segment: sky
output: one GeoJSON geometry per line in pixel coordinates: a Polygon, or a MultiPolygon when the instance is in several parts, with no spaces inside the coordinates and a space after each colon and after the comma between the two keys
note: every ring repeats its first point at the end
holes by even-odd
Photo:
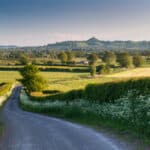
{"type": "Polygon", "coordinates": [[[150,0],[0,0],[0,45],[11,45],[26,46],[41,45],[45,45],[49,43],[53,43],[68,40],[86,40],[94,36],[95,37],[101,40],[133,40],[137,41],[146,40],[150,41],[150,0]]]}

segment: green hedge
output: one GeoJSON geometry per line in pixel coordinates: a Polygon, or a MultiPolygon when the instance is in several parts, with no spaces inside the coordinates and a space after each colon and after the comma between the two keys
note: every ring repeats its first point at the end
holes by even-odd
{"type": "Polygon", "coordinates": [[[102,84],[96,84],[98,85],[93,84],[89,85],[85,88],[84,95],[86,98],[87,99],[98,102],[113,102],[117,99],[122,97],[123,95],[127,94],[127,92],[134,89],[138,91],[142,94],[145,94],[150,92],[150,78],[144,78],[146,79],[130,80],[128,81],[114,82],[102,84]]]}
{"type": "MultiPolygon", "coordinates": [[[[76,67],[72,68],[74,67],[69,67],[68,65],[68,68],[62,68],[64,67],[60,68],[62,67],[59,68],[55,67],[57,68],[53,67],[44,67],[46,68],[39,67],[40,71],[44,71],[55,72],[76,72],[74,73],[81,72],[79,73],[89,72],[90,71],[88,67],[74,68],[76,67]]],[[[11,67],[13,68],[7,67],[0,67],[0,71],[19,71],[23,68],[21,67],[11,67]]]]}

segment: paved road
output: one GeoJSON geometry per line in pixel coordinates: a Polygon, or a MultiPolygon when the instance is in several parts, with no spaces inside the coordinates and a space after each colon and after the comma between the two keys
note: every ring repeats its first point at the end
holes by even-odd
{"type": "Polygon", "coordinates": [[[20,110],[17,103],[20,91],[20,87],[16,87],[18,88],[15,88],[12,95],[7,104],[6,104],[2,114],[6,129],[5,128],[4,136],[2,137],[0,146],[0,150],[128,150],[124,148],[123,149],[123,145],[110,139],[106,137],[102,134],[95,131],[91,129],[65,121],[62,120],[40,115],[27,112],[20,110]]]}

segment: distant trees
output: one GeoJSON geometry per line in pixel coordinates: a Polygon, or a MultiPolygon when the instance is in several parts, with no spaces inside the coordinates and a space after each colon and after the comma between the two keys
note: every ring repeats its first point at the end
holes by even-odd
{"type": "Polygon", "coordinates": [[[91,54],[87,57],[87,59],[89,63],[89,65],[95,65],[98,59],[98,58],[97,54],[93,53],[91,54]]]}
{"type": "Polygon", "coordinates": [[[87,57],[90,67],[90,72],[91,76],[95,76],[96,72],[96,63],[98,59],[98,58],[97,54],[93,53],[91,54],[87,57]]]}
{"type": "Polygon", "coordinates": [[[66,53],[65,52],[61,52],[61,54],[60,52],[58,56],[62,64],[66,64],[68,58],[66,53]]]}
{"type": "Polygon", "coordinates": [[[111,71],[109,65],[100,65],[99,68],[99,73],[100,75],[109,74],[111,71]]]}
{"type": "Polygon", "coordinates": [[[18,58],[21,65],[26,65],[30,62],[28,57],[26,56],[28,55],[23,54],[19,54],[18,58]]]}
{"type": "Polygon", "coordinates": [[[74,59],[74,57],[75,57],[73,52],[71,51],[66,51],[67,57],[67,63],[69,64],[73,63],[74,59]]]}
{"type": "Polygon", "coordinates": [[[29,92],[41,91],[45,88],[46,84],[45,78],[44,80],[43,77],[39,75],[39,71],[38,67],[37,67],[34,65],[29,64],[31,65],[26,65],[20,72],[23,78],[22,81],[21,79],[23,85],[26,87],[29,92]]]}
{"type": "Polygon", "coordinates": [[[75,57],[73,52],[71,51],[65,51],[67,52],[62,52],[58,54],[58,58],[59,58],[62,64],[67,64],[65,63],[72,64],[73,63],[74,57],[75,57]]]}
{"type": "Polygon", "coordinates": [[[126,52],[121,52],[123,53],[119,53],[117,57],[117,61],[118,61],[121,67],[129,68],[133,66],[133,60],[131,55],[130,57],[130,54],[126,52]]]}
{"type": "Polygon", "coordinates": [[[108,65],[115,65],[116,63],[116,54],[115,56],[114,52],[105,52],[103,59],[104,62],[108,65]]]}
{"type": "Polygon", "coordinates": [[[144,63],[145,62],[144,58],[140,55],[134,55],[133,58],[133,63],[135,67],[141,67],[144,63]]]}

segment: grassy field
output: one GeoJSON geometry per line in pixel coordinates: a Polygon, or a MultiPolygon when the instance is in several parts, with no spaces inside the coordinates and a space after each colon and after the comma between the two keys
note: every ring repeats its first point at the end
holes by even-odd
{"type": "MultiPolygon", "coordinates": [[[[56,72],[41,72],[40,74],[45,78],[46,78],[49,84],[49,86],[45,88],[47,89],[58,90],[64,92],[75,89],[80,89],[84,88],[87,84],[94,83],[92,84],[96,83],[107,82],[114,80],[114,78],[108,77],[90,78],[88,73],[74,73],[56,72]]],[[[3,82],[13,82],[17,80],[17,79],[21,79],[19,72],[15,71],[0,71],[0,83],[3,82]]]]}
{"type": "Polygon", "coordinates": [[[0,83],[5,82],[15,82],[16,80],[21,78],[20,74],[18,73],[20,72],[14,71],[0,71],[0,83]]]}
{"type": "MultiPolygon", "coordinates": [[[[120,80],[124,80],[124,78],[144,77],[150,77],[150,68],[136,68],[138,69],[134,69],[117,73],[111,75],[99,76],[95,78],[91,78],[89,75],[89,73],[80,73],[54,72],[41,72],[41,75],[47,79],[49,84],[48,88],[47,86],[46,88],[50,90],[56,90],[64,92],[75,89],[83,89],[86,85],[91,84],[103,83],[113,81],[120,80]]],[[[3,82],[13,82],[17,80],[17,79],[21,79],[19,72],[15,71],[0,71],[0,83],[3,82]]]]}
{"type": "Polygon", "coordinates": [[[107,77],[120,77],[121,78],[130,77],[134,78],[135,77],[150,77],[150,68],[135,68],[137,69],[133,69],[125,71],[111,75],[107,75],[107,77]]]}

